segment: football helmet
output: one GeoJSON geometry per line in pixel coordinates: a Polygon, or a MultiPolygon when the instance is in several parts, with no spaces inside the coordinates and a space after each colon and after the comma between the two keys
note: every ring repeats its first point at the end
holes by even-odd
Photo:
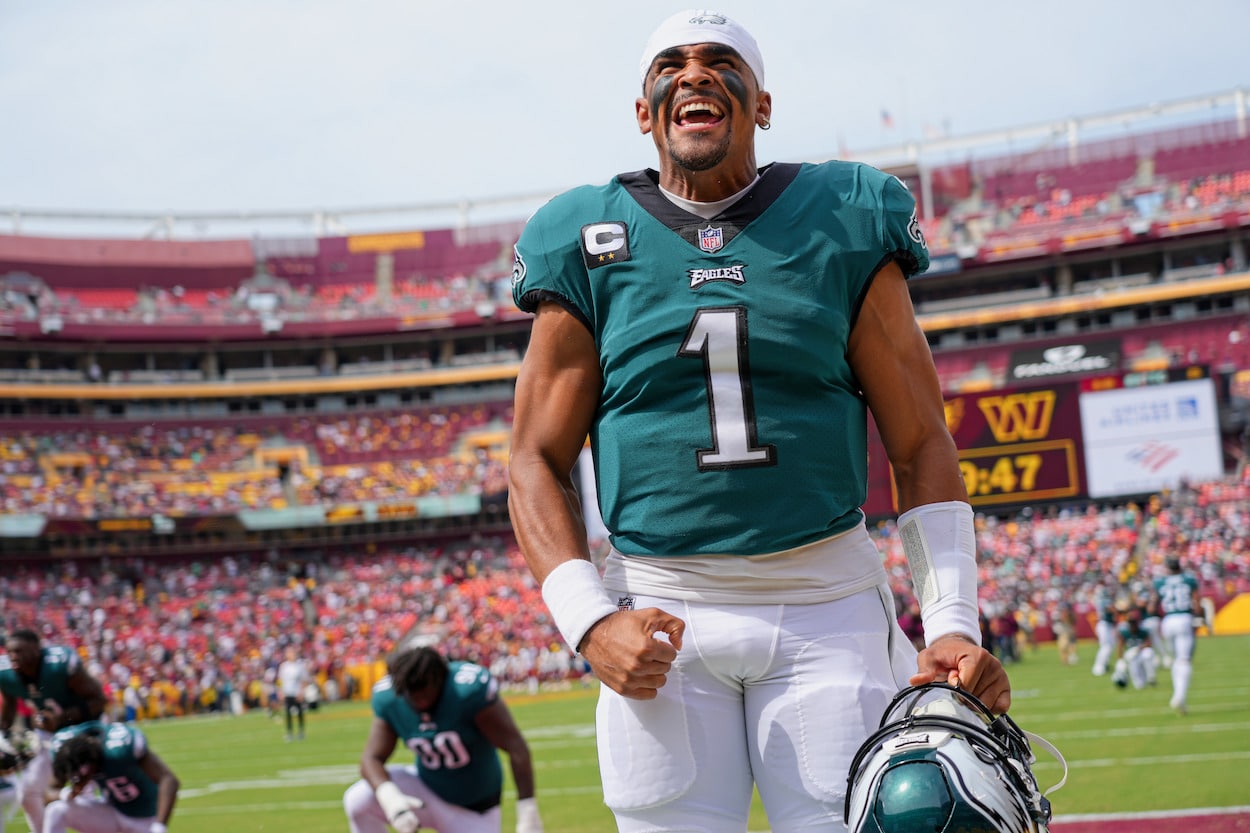
{"type": "Polygon", "coordinates": [[[34,731],[12,728],[7,734],[0,731],[0,775],[7,775],[21,769],[38,754],[41,744],[39,737],[34,731]]]}
{"type": "Polygon", "coordinates": [[[861,745],[850,766],[844,818],[850,833],[898,833],[958,831],[962,833],[1048,833],[1051,814],[1050,803],[1039,790],[1030,767],[1035,761],[1029,738],[1052,754],[1064,766],[1064,777],[1048,793],[1063,785],[1067,766],[1059,752],[1045,740],[1024,732],[1006,715],[996,716],[969,692],[942,682],[908,687],[895,696],[882,718],[879,729],[861,745]]]}

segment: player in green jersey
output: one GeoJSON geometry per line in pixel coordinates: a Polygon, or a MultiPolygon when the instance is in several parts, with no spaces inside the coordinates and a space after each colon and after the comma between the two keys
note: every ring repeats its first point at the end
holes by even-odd
{"type": "Polygon", "coordinates": [[[0,657],[0,692],[3,696],[0,708],[0,732],[9,732],[15,725],[18,700],[26,700],[34,710],[34,728],[40,740],[40,751],[22,769],[19,779],[19,791],[22,797],[22,807],[32,831],[42,831],[45,792],[52,776],[51,758],[46,747],[52,733],[62,728],[101,717],[107,701],[102,686],[87,670],[76,652],[64,646],[44,646],[35,630],[20,629],[10,632],[6,640],[6,654],[0,657]]]}
{"type": "Polygon", "coordinates": [[[1166,561],[1166,575],[1154,579],[1153,587],[1159,598],[1161,618],[1159,629],[1161,639],[1167,643],[1167,650],[1172,659],[1171,665],[1172,693],[1169,706],[1179,714],[1187,714],[1187,695],[1192,673],[1192,661],[1195,643],[1195,611],[1198,607],[1199,591],[1198,581],[1191,573],[1184,571],[1179,558],[1169,557],[1166,561]]]}
{"type": "Polygon", "coordinates": [[[375,716],[361,760],[361,779],[344,793],[344,806],[352,833],[383,833],[388,822],[398,833],[416,833],[418,828],[450,833],[500,833],[503,776],[498,751],[508,756],[517,793],[516,833],[542,833],[543,828],[536,801],[530,749],[499,694],[496,681],[485,668],[468,662],[448,661],[430,645],[407,646],[403,643],[388,660],[388,675],[374,686],[371,701],[375,716]],[[398,743],[415,754],[415,765],[387,764],[398,743]]]}
{"type": "Polygon", "coordinates": [[[516,246],[512,288],[517,305],[536,315],[516,388],[509,491],[510,518],[557,627],[602,681],[596,728],[604,795],[621,831],[744,831],[753,785],[759,788],[773,831],[840,829],[848,763],[898,690],[909,683],[954,680],[1000,714],[1010,706],[1010,684],[1000,663],[980,645],[973,519],[928,345],[914,315],[905,279],[927,269],[928,256],[912,196],[897,178],[855,162],[756,165],[755,129],[769,129],[774,112],[758,44],[742,25],[716,12],[687,10],[661,23],[641,54],[637,125],[655,142],[660,168],[619,175],[603,186],[578,188],[554,198],[529,220],[516,246]],[[901,516],[897,520],[921,606],[926,646],[918,654],[898,627],[881,558],[864,524],[869,411],[877,425],[893,468],[901,516]],[[572,471],[589,435],[600,510],[612,544],[602,578],[592,562],[572,471]]]}
{"type": "Polygon", "coordinates": [[[54,781],[53,789],[70,786],[69,794],[47,805],[42,833],[63,833],[70,829],[86,833],[166,833],[180,784],[178,778],[159,756],[149,748],[145,735],[138,729],[122,723],[105,725],[95,721],[72,726],[57,733],[52,740],[54,781]]]}

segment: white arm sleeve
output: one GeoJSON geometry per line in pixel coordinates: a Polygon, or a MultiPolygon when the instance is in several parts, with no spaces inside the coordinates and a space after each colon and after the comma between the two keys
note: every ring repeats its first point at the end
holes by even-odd
{"type": "Polygon", "coordinates": [[[981,644],[977,592],[977,572],[973,510],[967,502],[949,501],[913,507],[898,517],[899,534],[908,563],[915,592],[920,605],[926,645],[947,634],[960,633],[981,644]]]}

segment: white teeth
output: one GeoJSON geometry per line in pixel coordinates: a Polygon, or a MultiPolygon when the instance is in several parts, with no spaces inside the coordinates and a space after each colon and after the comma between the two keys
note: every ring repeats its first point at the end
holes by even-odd
{"type": "Polygon", "coordinates": [[[712,102],[701,102],[697,103],[689,103],[681,107],[678,113],[679,117],[685,117],[689,112],[697,110],[706,110],[716,117],[723,117],[723,112],[717,104],[712,102]]]}

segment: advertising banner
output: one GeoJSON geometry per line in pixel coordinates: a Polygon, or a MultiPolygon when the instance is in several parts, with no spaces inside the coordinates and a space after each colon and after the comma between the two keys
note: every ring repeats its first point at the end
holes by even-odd
{"type": "Polygon", "coordinates": [[[1143,494],[1176,487],[1183,480],[1217,479],[1224,474],[1215,386],[1210,377],[1175,382],[1088,392],[1081,394],[1080,409],[1089,495],[1096,498],[1143,494]]]}
{"type": "Polygon", "coordinates": [[[1042,349],[1016,350],[1011,355],[1009,376],[1012,380],[1024,384],[1046,381],[1060,377],[1096,373],[1104,374],[1118,372],[1121,364],[1121,346],[1118,340],[1087,343],[1076,343],[1054,346],[1042,349]]]}

